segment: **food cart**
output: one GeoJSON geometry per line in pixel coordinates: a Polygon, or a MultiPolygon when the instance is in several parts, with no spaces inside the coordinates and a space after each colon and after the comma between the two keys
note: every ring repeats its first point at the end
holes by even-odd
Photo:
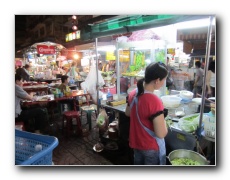
{"type": "Polygon", "coordinates": [[[43,79],[41,78],[50,79],[55,79],[56,74],[58,70],[57,59],[58,61],[59,56],[61,56],[61,51],[65,49],[63,45],[47,41],[48,42],[41,42],[35,43],[25,49],[24,50],[24,57],[26,57],[26,62],[24,63],[28,63],[32,65],[32,75],[34,79],[43,79]]]}

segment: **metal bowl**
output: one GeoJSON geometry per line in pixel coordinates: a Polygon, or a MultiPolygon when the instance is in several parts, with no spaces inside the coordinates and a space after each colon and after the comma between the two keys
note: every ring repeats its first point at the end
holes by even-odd
{"type": "Polygon", "coordinates": [[[200,163],[200,165],[209,165],[209,163],[206,159],[205,157],[198,153],[190,150],[182,149],[179,149],[175,150],[169,153],[168,158],[170,163],[172,163],[170,162],[176,158],[187,158],[191,159],[200,163]]]}

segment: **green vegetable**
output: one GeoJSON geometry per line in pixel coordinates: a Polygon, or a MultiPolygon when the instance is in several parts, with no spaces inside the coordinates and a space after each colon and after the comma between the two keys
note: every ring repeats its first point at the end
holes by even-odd
{"type": "Polygon", "coordinates": [[[167,122],[166,123],[167,127],[170,127],[173,123],[173,121],[169,119],[165,121],[167,122]]]}
{"type": "Polygon", "coordinates": [[[196,130],[199,123],[199,118],[198,120],[199,114],[194,114],[196,115],[191,115],[193,116],[183,118],[180,122],[179,120],[179,124],[178,124],[181,129],[189,133],[191,133],[195,131],[196,130]]]}
{"type": "Polygon", "coordinates": [[[164,49],[156,49],[155,52],[155,60],[156,62],[160,62],[165,63],[165,58],[166,60],[165,54],[166,56],[165,51],[164,49]]]}
{"type": "Polygon", "coordinates": [[[191,121],[192,121],[200,115],[195,115],[193,116],[189,116],[191,117],[184,118],[184,120],[191,121]]]}
{"type": "Polygon", "coordinates": [[[172,160],[171,163],[173,165],[201,165],[199,162],[188,158],[176,158],[172,160]]]}

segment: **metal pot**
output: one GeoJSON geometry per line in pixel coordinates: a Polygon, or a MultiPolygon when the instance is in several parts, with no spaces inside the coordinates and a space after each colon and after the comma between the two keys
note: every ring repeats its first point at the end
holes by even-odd
{"type": "Polygon", "coordinates": [[[175,150],[169,153],[168,157],[166,158],[168,158],[170,163],[172,164],[171,161],[176,158],[188,158],[196,161],[200,163],[200,165],[209,165],[209,163],[206,159],[205,157],[198,153],[190,150],[182,149],[178,149],[176,150],[175,150]]]}

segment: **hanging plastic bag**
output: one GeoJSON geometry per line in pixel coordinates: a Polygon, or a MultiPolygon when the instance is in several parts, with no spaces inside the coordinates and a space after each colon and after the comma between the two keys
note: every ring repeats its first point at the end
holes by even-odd
{"type": "Polygon", "coordinates": [[[105,110],[106,109],[102,109],[97,118],[96,123],[99,128],[100,131],[106,131],[108,124],[108,116],[105,110]]]}
{"type": "MultiPolygon", "coordinates": [[[[90,70],[84,82],[81,83],[81,87],[83,90],[87,90],[93,99],[94,103],[97,104],[97,91],[96,87],[97,79],[96,67],[95,66],[91,66],[90,70]]],[[[103,79],[100,71],[98,71],[98,82],[99,86],[103,86],[105,84],[104,79],[103,79]]],[[[99,99],[100,97],[102,92],[100,93],[99,91],[99,99]]]]}
{"type": "MultiPolygon", "coordinates": [[[[88,91],[90,91],[92,89],[96,89],[97,75],[96,71],[96,67],[95,66],[91,66],[90,70],[85,80],[85,82],[87,85],[88,91]]],[[[101,86],[105,84],[105,83],[100,71],[98,71],[98,82],[99,86],[101,86]]]]}

